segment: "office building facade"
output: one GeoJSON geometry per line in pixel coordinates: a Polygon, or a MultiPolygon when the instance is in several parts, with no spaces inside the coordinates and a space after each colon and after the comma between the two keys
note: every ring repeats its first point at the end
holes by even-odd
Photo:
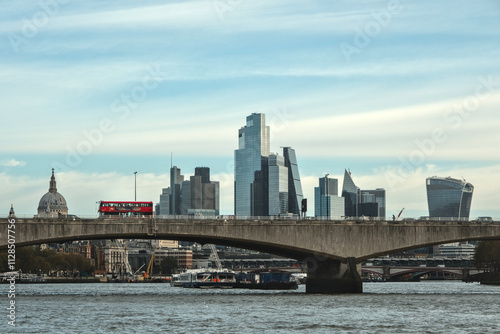
{"type": "Polygon", "coordinates": [[[182,214],[181,208],[181,204],[182,192],[181,194],[182,182],[184,181],[184,177],[181,173],[181,169],[176,166],[172,166],[170,170],[170,186],[171,192],[170,201],[169,206],[170,204],[170,214],[174,215],[178,215],[182,214]]]}
{"type": "Polygon", "coordinates": [[[283,154],[285,162],[285,167],[288,168],[288,212],[300,216],[302,212],[302,206],[303,195],[297,160],[295,150],[290,147],[283,147],[283,154]]]}
{"type": "Polygon", "coordinates": [[[246,216],[270,216],[285,214],[293,214],[300,215],[303,196],[295,150],[289,147],[283,147],[283,155],[269,152],[270,141],[269,134],[270,129],[265,124],[265,114],[254,114],[247,117],[247,125],[239,130],[239,147],[235,152],[235,166],[234,203],[235,215],[239,217],[246,216]]]}
{"type": "Polygon", "coordinates": [[[195,175],[190,177],[189,186],[189,195],[187,202],[189,203],[189,207],[187,211],[188,214],[213,215],[219,215],[219,182],[213,181],[210,180],[210,169],[207,167],[195,167],[195,175]]]}
{"type": "Polygon", "coordinates": [[[285,165],[284,157],[276,154],[270,154],[268,160],[268,196],[269,210],[268,215],[278,215],[288,213],[288,201],[289,197],[288,188],[288,169],[285,165]]]}
{"type": "Polygon", "coordinates": [[[319,218],[328,219],[341,219],[345,214],[345,206],[344,202],[345,198],[338,196],[338,180],[334,178],[328,178],[328,176],[319,179],[319,186],[315,188],[315,203],[315,216],[319,218]]]}
{"type": "Polygon", "coordinates": [[[359,217],[380,218],[385,220],[386,214],[386,193],[384,188],[377,188],[373,190],[362,190],[354,183],[351,172],[346,169],[344,175],[342,194],[342,196],[345,200],[345,216],[354,218],[359,217]]]}
{"type": "Polygon", "coordinates": [[[234,211],[236,216],[252,216],[252,184],[255,179],[255,173],[261,170],[262,162],[262,157],[269,157],[270,137],[270,130],[265,121],[265,114],[254,113],[246,118],[246,125],[238,130],[238,148],[235,152],[235,166],[234,174],[235,178],[234,185],[234,211]]]}
{"type": "Polygon", "coordinates": [[[170,187],[166,188],[162,188],[162,194],[160,194],[160,199],[159,204],[158,202],[159,209],[157,213],[159,215],[169,215],[170,213],[170,196],[171,194],[170,187]]]}
{"type": "Polygon", "coordinates": [[[171,179],[170,181],[171,187],[163,188],[160,197],[160,201],[157,205],[157,214],[162,215],[190,215],[213,216],[219,215],[220,209],[220,199],[219,181],[210,181],[210,169],[207,167],[195,167],[195,175],[190,177],[189,180],[184,180],[184,176],[180,174],[180,168],[173,166],[170,171],[171,179]]]}
{"type": "Polygon", "coordinates": [[[447,178],[434,176],[426,179],[427,198],[429,211],[429,217],[438,218],[452,218],[469,219],[472,197],[474,188],[472,184],[465,181],[448,177],[447,178]]]}
{"type": "Polygon", "coordinates": [[[350,172],[346,168],[344,175],[343,185],[342,192],[342,196],[345,200],[345,216],[350,217],[358,217],[357,208],[358,198],[360,189],[355,184],[353,180],[350,172]]]}
{"type": "Polygon", "coordinates": [[[366,217],[375,217],[385,219],[386,217],[386,194],[385,189],[379,188],[373,190],[359,190],[358,204],[357,212],[359,217],[365,216],[366,217]]]}

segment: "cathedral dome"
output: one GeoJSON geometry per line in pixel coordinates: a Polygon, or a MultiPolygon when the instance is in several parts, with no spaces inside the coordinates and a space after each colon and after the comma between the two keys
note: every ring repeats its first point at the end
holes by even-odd
{"type": "Polygon", "coordinates": [[[51,177],[49,191],[43,195],[39,202],[38,211],[38,217],[56,217],[60,214],[67,215],[68,211],[67,204],[65,198],[61,194],[57,192],[56,183],[54,173],[54,169],[52,169],[52,175],[51,177]]]}

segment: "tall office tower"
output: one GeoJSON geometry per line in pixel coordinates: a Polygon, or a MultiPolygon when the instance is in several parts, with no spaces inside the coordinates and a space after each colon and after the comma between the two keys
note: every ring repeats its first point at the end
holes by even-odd
{"type": "Polygon", "coordinates": [[[288,200],[289,196],[288,191],[288,169],[285,165],[285,161],[284,157],[276,154],[270,154],[268,158],[268,188],[269,193],[268,197],[269,201],[269,211],[268,215],[276,215],[283,214],[288,212],[288,200]]]}
{"type": "Polygon", "coordinates": [[[357,210],[357,204],[358,200],[359,188],[355,184],[352,179],[350,171],[346,170],[345,169],[343,184],[342,197],[346,198],[345,199],[345,217],[358,217],[357,210]]]}
{"type": "Polygon", "coordinates": [[[434,176],[426,179],[427,196],[429,212],[429,217],[459,218],[469,219],[472,197],[474,188],[472,184],[462,180],[454,179],[450,177],[446,177],[446,178],[434,176]]]}
{"type": "Polygon", "coordinates": [[[261,160],[261,169],[254,173],[254,182],[252,182],[250,190],[251,192],[251,216],[269,216],[269,166],[268,162],[269,158],[268,156],[264,157],[262,155],[261,160]]]}
{"type": "Polygon", "coordinates": [[[170,196],[171,194],[170,187],[166,188],[162,188],[162,194],[160,194],[159,211],[158,215],[169,215],[170,213],[170,196]]]}
{"type": "Polygon", "coordinates": [[[190,214],[215,215],[219,215],[219,182],[210,180],[210,169],[207,167],[197,167],[195,170],[195,175],[190,177],[189,186],[189,202],[190,204],[188,212],[190,214]]]}
{"type": "Polygon", "coordinates": [[[181,185],[184,180],[184,176],[181,174],[181,170],[177,166],[173,166],[170,170],[170,187],[171,191],[170,202],[170,214],[174,215],[177,214],[181,214],[181,185]]]}
{"type": "Polygon", "coordinates": [[[319,187],[315,187],[315,217],[322,217],[328,219],[339,219],[344,216],[344,206],[345,197],[338,197],[338,180],[333,178],[328,178],[328,176],[319,179],[319,187]]]}
{"type": "Polygon", "coordinates": [[[181,202],[180,213],[183,215],[187,215],[189,210],[191,206],[191,184],[190,180],[186,180],[181,183],[181,202]]]}
{"type": "Polygon", "coordinates": [[[210,183],[210,168],[208,167],[196,167],[195,170],[195,176],[200,176],[201,178],[201,182],[204,183],[210,183]]]}
{"type": "Polygon", "coordinates": [[[190,196],[190,209],[202,209],[202,201],[203,193],[201,177],[202,176],[196,175],[190,177],[190,189],[191,187],[190,196]]]}
{"type": "Polygon", "coordinates": [[[288,212],[299,215],[301,215],[302,203],[303,195],[299,173],[296,155],[295,150],[290,147],[283,147],[283,154],[285,161],[285,165],[288,169],[288,212]]]}
{"type": "Polygon", "coordinates": [[[265,114],[254,113],[246,117],[246,125],[238,130],[238,148],[235,152],[235,164],[234,199],[235,215],[240,216],[248,216],[252,215],[251,186],[255,179],[255,172],[261,170],[261,157],[265,157],[269,156],[270,136],[269,126],[265,126],[265,114]]]}
{"type": "Polygon", "coordinates": [[[386,200],[385,189],[379,188],[373,190],[360,190],[360,194],[358,200],[357,206],[358,206],[357,212],[359,217],[360,216],[375,217],[385,219],[386,215],[386,200]]]}

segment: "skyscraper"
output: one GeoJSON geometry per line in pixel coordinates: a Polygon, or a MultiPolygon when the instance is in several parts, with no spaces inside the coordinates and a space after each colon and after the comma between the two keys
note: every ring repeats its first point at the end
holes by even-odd
{"type": "Polygon", "coordinates": [[[386,215],[386,200],[385,189],[379,188],[373,190],[360,190],[360,194],[358,200],[357,206],[358,206],[357,212],[359,217],[360,216],[375,217],[385,219],[386,215]]]}
{"type": "Polygon", "coordinates": [[[299,215],[301,215],[301,206],[303,195],[299,173],[297,160],[295,150],[290,147],[283,147],[283,154],[285,161],[285,165],[288,169],[288,212],[299,215]]]}
{"type": "Polygon", "coordinates": [[[160,194],[159,211],[157,214],[162,215],[169,215],[170,213],[170,196],[171,194],[170,187],[166,188],[162,188],[162,194],[160,194]]]}
{"type": "Polygon", "coordinates": [[[181,170],[177,166],[173,166],[170,170],[170,188],[171,192],[170,201],[169,206],[170,204],[170,214],[174,215],[178,214],[182,214],[181,209],[181,185],[184,180],[184,176],[181,174],[181,170]]]}
{"type": "Polygon", "coordinates": [[[247,117],[247,125],[239,129],[239,147],[235,152],[235,216],[264,216],[285,214],[289,213],[299,215],[301,214],[303,196],[295,151],[289,147],[283,147],[283,155],[269,152],[270,141],[269,136],[270,127],[265,125],[265,114],[253,114],[247,117]]]}
{"type": "Polygon", "coordinates": [[[345,199],[345,216],[350,217],[358,217],[357,211],[357,207],[359,191],[359,187],[357,187],[352,179],[350,171],[346,169],[344,175],[342,195],[345,199]]]}
{"type": "Polygon", "coordinates": [[[289,197],[288,188],[288,168],[285,167],[285,162],[284,157],[277,154],[270,154],[268,161],[268,189],[269,193],[268,197],[269,203],[269,210],[268,215],[278,215],[288,213],[288,201],[289,197]]]}
{"type": "Polygon", "coordinates": [[[430,218],[431,217],[456,218],[469,219],[473,190],[474,188],[472,184],[462,180],[454,179],[450,177],[446,177],[446,178],[434,176],[426,179],[427,198],[430,218]]]}
{"type": "Polygon", "coordinates": [[[261,171],[261,158],[269,156],[270,138],[270,133],[269,126],[265,126],[265,114],[254,113],[246,117],[246,125],[238,130],[238,148],[235,152],[235,174],[234,189],[235,193],[234,197],[235,215],[240,216],[248,216],[252,215],[251,186],[255,179],[255,172],[261,171]]]}
{"type": "Polygon", "coordinates": [[[210,169],[207,167],[195,167],[195,175],[190,177],[189,189],[190,187],[189,196],[189,208],[188,213],[193,214],[200,213],[214,215],[219,215],[219,182],[211,181],[210,178],[210,169]]]}
{"type": "Polygon", "coordinates": [[[250,191],[251,193],[251,216],[269,216],[269,162],[268,164],[269,156],[263,157],[262,155],[261,160],[261,170],[255,172],[254,181],[251,185],[250,191]]]}
{"type": "Polygon", "coordinates": [[[329,219],[339,219],[344,216],[344,203],[345,197],[338,197],[338,180],[334,178],[328,178],[328,174],[324,177],[319,179],[319,187],[315,187],[315,216],[324,218],[329,219]]]}

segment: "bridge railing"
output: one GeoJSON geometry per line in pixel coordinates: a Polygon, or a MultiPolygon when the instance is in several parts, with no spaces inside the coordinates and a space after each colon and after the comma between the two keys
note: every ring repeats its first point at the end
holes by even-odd
{"type": "MultiPolygon", "coordinates": [[[[372,217],[350,217],[346,216],[338,217],[301,217],[297,215],[255,216],[246,216],[224,215],[213,216],[193,215],[155,215],[151,218],[178,220],[251,220],[274,221],[312,221],[368,221],[394,221],[390,218],[372,217]]],[[[413,221],[426,222],[453,222],[490,223],[496,223],[500,222],[500,218],[482,217],[475,219],[452,217],[424,217],[414,218],[409,217],[401,219],[395,219],[395,222],[409,222],[413,221]]],[[[144,216],[103,216],[99,217],[95,215],[61,215],[61,216],[46,219],[76,220],[87,219],[109,218],[124,219],[122,218],[132,219],[149,218],[144,216]]],[[[15,219],[45,219],[32,214],[16,214],[15,219]]],[[[0,219],[6,219],[9,215],[0,215],[0,219]]]]}

